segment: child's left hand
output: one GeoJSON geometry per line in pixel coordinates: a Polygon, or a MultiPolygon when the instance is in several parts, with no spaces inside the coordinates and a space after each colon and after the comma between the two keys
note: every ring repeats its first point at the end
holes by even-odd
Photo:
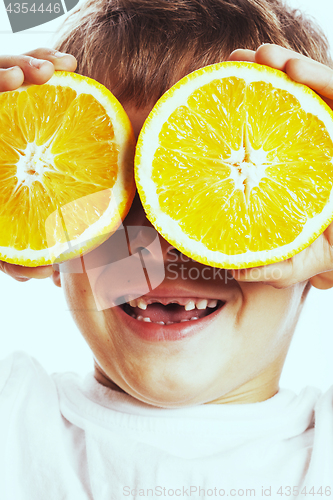
{"type": "MultiPolygon", "coordinates": [[[[309,247],[292,257],[284,261],[256,268],[236,270],[231,271],[234,278],[240,281],[255,281],[264,282],[278,288],[284,288],[299,282],[309,280],[315,288],[326,289],[333,287],[333,222],[327,228],[309,247]]],[[[266,44],[259,47],[256,51],[241,49],[236,50],[230,55],[229,60],[254,62],[275,68],[284,71],[290,78],[311,88],[333,109],[333,70],[326,66],[293,51],[271,44],[266,44]]]]}

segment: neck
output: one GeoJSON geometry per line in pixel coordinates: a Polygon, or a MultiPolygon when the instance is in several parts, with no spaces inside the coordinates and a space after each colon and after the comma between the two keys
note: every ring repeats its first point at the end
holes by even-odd
{"type": "Polygon", "coordinates": [[[94,373],[94,378],[102,385],[118,392],[120,392],[125,394],[127,393],[123,390],[110,379],[107,376],[102,370],[95,362],[94,373]]]}
{"type": "Polygon", "coordinates": [[[281,356],[268,366],[265,370],[255,377],[239,387],[216,399],[205,404],[245,404],[261,402],[271,398],[279,391],[279,382],[284,362],[284,356],[281,356]]]}
{"type": "MultiPolygon", "coordinates": [[[[278,366],[274,363],[265,371],[256,377],[239,387],[220,397],[206,403],[204,404],[247,404],[261,402],[271,398],[279,391],[279,380],[282,368],[278,366]]],[[[125,394],[128,394],[111,380],[95,362],[94,378],[102,385],[118,392],[125,394]]]]}

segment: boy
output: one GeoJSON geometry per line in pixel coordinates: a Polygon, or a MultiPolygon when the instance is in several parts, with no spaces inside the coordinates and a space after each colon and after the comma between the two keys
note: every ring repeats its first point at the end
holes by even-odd
{"type": "MultiPolygon", "coordinates": [[[[213,269],[205,268],[212,279],[187,280],[166,278],[159,287],[142,297],[143,304],[117,306],[98,312],[87,275],[56,271],[48,267],[29,269],[2,263],[2,270],[20,281],[51,276],[55,284],[62,287],[76,323],[95,355],[95,372],[82,381],[72,374],[48,376],[36,361],[19,352],[0,363],[1,466],[0,471],[1,499],[102,499],[178,497],[184,498],[227,497],[325,497],[333,495],[333,464],[332,389],[323,395],[313,388],[307,388],[298,396],[287,390],[279,390],[279,378],[292,336],[309,287],[328,288],[333,286],[333,224],[309,248],[287,261],[257,269],[233,272],[233,279],[213,279],[213,269]],[[159,319],[168,303],[179,303],[172,325],[164,325],[138,319],[150,317],[153,303],[159,303],[153,319],[159,319]],[[207,304],[204,309],[194,308],[199,319],[182,322],[183,306],[190,302],[207,304]],[[209,311],[208,302],[218,304],[209,311]],[[154,338],[147,341],[147,331],[154,338]]],[[[127,112],[137,136],[144,121],[159,96],[184,75],[199,67],[226,59],[254,61],[286,71],[290,77],[313,88],[331,105],[333,97],[333,77],[324,37],[317,28],[277,1],[253,0],[95,0],[87,2],[73,17],[73,24],[57,47],[75,56],[78,63],[77,71],[100,81],[116,95],[127,112]]],[[[0,59],[1,91],[15,89],[25,80],[34,83],[45,83],[56,69],[75,70],[76,62],[72,56],[40,48],[23,56],[5,56],[0,59]]],[[[137,195],[124,224],[131,226],[150,226],[137,195]]],[[[160,237],[166,268],[169,261],[184,265],[183,256],[160,237]]],[[[112,276],[105,275],[104,287],[112,287],[112,276]]],[[[206,267],[196,263],[200,272],[206,267]]]]}

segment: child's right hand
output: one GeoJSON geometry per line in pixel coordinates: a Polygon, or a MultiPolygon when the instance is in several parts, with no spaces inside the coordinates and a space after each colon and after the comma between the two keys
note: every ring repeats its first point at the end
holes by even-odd
{"type": "MultiPolygon", "coordinates": [[[[51,49],[43,48],[39,48],[21,55],[8,55],[0,56],[0,92],[14,90],[20,87],[23,83],[42,84],[47,82],[52,76],[55,70],[71,71],[75,71],[77,64],[76,60],[71,54],[63,54],[51,49]]],[[[52,265],[33,268],[29,268],[0,261],[0,270],[18,281],[26,281],[31,278],[43,279],[52,276],[54,271],[52,265]]]]}

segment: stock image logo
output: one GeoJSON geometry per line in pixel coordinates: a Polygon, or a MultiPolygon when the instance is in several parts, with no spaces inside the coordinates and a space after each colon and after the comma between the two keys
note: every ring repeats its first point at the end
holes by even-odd
{"type": "Polygon", "coordinates": [[[105,194],[112,190],[107,189],[78,199],[63,206],[54,212],[46,219],[45,224],[49,250],[52,261],[61,273],[70,273],[74,274],[86,272],[98,312],[119,305],[148,293],[160,285],[165,277],[165,270],[163,254],[158,233],[153,227],[141,226],[124,226],[117,210],[116,196],[111,196],[113,217],[118,221],[118,229],[109,236],[105,232],[106,240],[95,248],[84,255],[68,260],[68,254],[79,255],[79,249],[90,243],[89,239],[84,240],[84,234],[78,237],[75,233],[77,225],[75,219],[80,224],[84,223],[83,218],[86,214],[88,226],[89,216],[105,194]]]}
{"type": "Polygon", "coordinates": [[[13,33],[17,33],[31,28],[39,26],[60,17],[73,9],[79,2],[78,0],[36,1],[31,0],[22,2],[12,2],[4,0],[5,10],[6,10],[11,27],[13,33]]]}

